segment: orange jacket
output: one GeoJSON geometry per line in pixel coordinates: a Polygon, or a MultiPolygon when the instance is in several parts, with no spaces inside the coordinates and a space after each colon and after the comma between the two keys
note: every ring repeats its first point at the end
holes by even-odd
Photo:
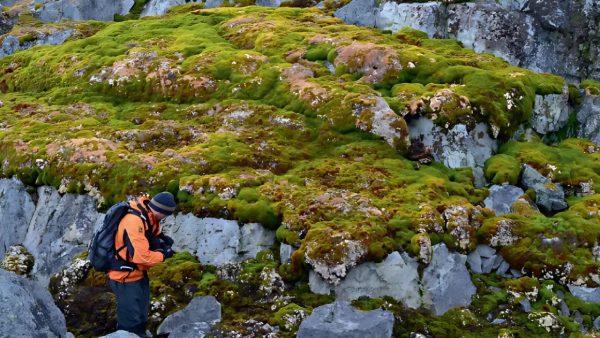
{"type": "MultiPolygon", "coordinates": [[[[129,258],[130,262],[137,264],[138,269],[131,271],[109,270],[108,275],[110,279],[124,283],[138,281],[144,277],[144,271],[164,261],[164,254],[158,251],[151,251],[149,248],[149,243],[145,235],[147,228],[141,218],[132,214],[126,214],[120,221],[115,237],[115,247],[118,249],[125,245],[125,247],[119,252],[119,256],[123,259],[129,258]],[[128,252],[129,248],[124,244],[124,233],[128,236],[130,244],[133,250],[133,253],[128,252]]],[[[151,226],[153,235],[159,235],[161,231],[160,226],[154,215],[149,209],[147,205],[149,201],[147,195],[145,195],[130,201],[130,206],[134,209],[140,211],[136,204],[138,203],[148,210],[149,226],[151,226]]]]}

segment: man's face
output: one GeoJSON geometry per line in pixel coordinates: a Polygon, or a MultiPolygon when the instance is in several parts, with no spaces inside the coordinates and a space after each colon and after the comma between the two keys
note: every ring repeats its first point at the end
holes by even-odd
{"type": "Polygon", "coordinates": [[[164,214],[151,208],[150,209],[153,213],[154,214],[156,219],[158,220],[156,221],[159,221],[165,218],[167,215],[164,214]]]}

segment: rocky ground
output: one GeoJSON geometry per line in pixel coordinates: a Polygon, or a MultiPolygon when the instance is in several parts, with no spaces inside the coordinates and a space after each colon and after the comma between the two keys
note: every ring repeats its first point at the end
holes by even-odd
{"type": "Polygon", "coordinates": [[[16,325],[17,311],[0,320],[0,333],[34,331],[47,336],[102,336],[114,330],[114,299],[103,274],[91,270],[83,254],[108,205],[141,192],[171,191],[176,195],[180,212],[164,221],[164,230],[175,239],[176,256],[151,271],[151,332],[173,336],[202,335],[222,337],[363,337],[366,332],[376,337],[539,336],[596,336],[600,326],[600,155],[600,80],[596,47],[600,9],[594,1],[561,2],[555,7],[535,1],[397,3],[393,2],[266,2],[102,1],[64,1],[8,1],[0,19],[0,174],[0,252],[2,271],[1,298],[24,303],[32,318],[16,325]],[[509,29],[509,23],[530,28],[509,29]]]}

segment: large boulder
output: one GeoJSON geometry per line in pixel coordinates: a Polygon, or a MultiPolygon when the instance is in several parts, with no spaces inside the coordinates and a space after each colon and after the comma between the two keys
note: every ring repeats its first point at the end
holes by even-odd
{"type": "Polygon", "coordinates": [[[174,239],[174,251],[188,251],[194,254],[203,264],[222,265],[255,257],[256,253],[272,246],[275,239],[274,232],[254,223],[245,224],[241,229],[237,221],[214,218],[199,218],[190,213],[167,217],[163,226],[163,232],[174,239]]]}
{"type": "Polygon", "coordinates": [[[466,256],[458,253],[450,253],[445,244],[441,243],[433,246],[433,257],[430,265],[425,268],[422,279],[423,291],[423,303],[428,308],[437,316],[441,315],[453,308],[460,307],[464,307],[470,305],[472,296],[476,293],[476,289],[471,280],[470,275],[465,265],[466,260],[466,256]]]}
{"type": "Polygon", "coordinates": [[[128,14],[134,4],[134,0],[64,0],[50,1],[46,0],[35,10],[35,15],[41,20],[47,22],[57,22],[63,20],[88,20],[113,21],[115,14],[124,15],[128,14]]]}
{"type": "Polygon", "coordinates": [[[375,11],[375,26],[381,29],[388,29],[396,32],[406,26],[426,32],[429,37],[439,37],[444,35],[444,17],[443,4],[436,2],[414,3],[400,3],[393,1],[385,1],[375,11]]]}
{"type": "Polygon", "coordinates": [[[577,113],[577,119],[580,125],[580,128],[578,132],[578,137],[589,139],[596,144],[600,146],[600,95],[592,95],[586,94],[577,113]]]}
{"type": "Polygon", "coordinates": [[[483,173],[483,168],[485,161],[493,155],[497,149],[497,141],[489,136],[487,127],[484,123],[479,123],[473,128],[469,130],[464,124],[457,124],[450,129],[446,130],[434,124],[431,120],[424,117],[420,117],[409,121],[409,131],[411,140],[419,140],[426,147],[430,150],[435,160],[441,162],[448,167],[452,168],[465,167],[472,167],[476,186],[482,186],[486,183],[483,173]]]}
{"type": "Polygon", "coordinates": [[[67,266],[76,255],[86,251],[94,230],[103,220],[104,216],[96,210],[97,200],[89,195],[69,194],[61,195],[56,189],[46,186],[37,188],[38,196],[38,201],[23,244],[35,258],[35,264],[32,272],[43,284],[47,284],[50,275],[59,272],[63,267],[67,266]]]}
{"type": "Polygon", "coordinates": [[[12,246],[24,242],[27,230],[35,209],[35,205],[30,195],[26,190],[26,188],[18,179],[0,179],[0,259],[4,256],[6,249],[12,246]]]}
{"type": "Polygon", "coordinates": [[[51,296],[47,290],[39,285],[25,278],[0,269],[0,314],[0,337],[65,337],[67,333],[64,316],[56,306],[51,296]]]}
{"type": "Polygon", "coordinates": [[[185,308],[170,315],[161,323],[157,330],[157,334],[161,335],[168,334],[169,338],[203,337],[208,333],[214,324],[221,321],[221,306],[214,296],[204,296],[200,297],[195,297],[185,308]]]}
{"type": "Polygon", "coordinates": [[[345,22],[349,24],[360,25],[362,26],[373,27],[375,26],[375,13],[377,6],[375,0],[352,0],[347,4],[334,12],[334,16],[340,18],[345,22]]]}
{"type": "Polygon", "coordinates": [[[180,5],[193,2],[202,2],[195,0],[150,0],[144,7],[139,17],[152,16],[158,16],[166,14],[169,8],[180,5]]]}
{"type": "Polygon", "coordinates": [[[392,337],[394,320],[394,315],[390,312],[379,309],[365,312],[355,309],[347,301],[336,301],[336,302],[315,308],[310,316],[303,320],[297,334],[297,338],[354,338],[371,337],[375,338],[392,337]]]}
{"type": "Polygon", "coordinates": [[[568,206],[565,200],[564,190],[560,184],[554,183],[548,178],[542,175],[532,167],[526,164],[522,172],[521,181],[523,187],[527,189],[533,189],[536,194],[536,204],[545,211],[550,212],[560,211],[566,209],[568,206]]]}
{"type": "Polygon", "coordinates": [[[316,273],[311,271],[309,275],[309,284],[312,292],[324,294],[329,294],[332,290],[335,291],[336,299],[343,300],[353,300],[363,296],[374,298],[386,296],[390,296],[397,300],[401,301],[405,306],[412,308],[418,308],[421,303],[419,292],[420,285],[419,281],[418,264],[415,260],[406,254],[395,251],[389,254],[383,262],[379,263],[367,262],[354,267],[339,284],[334,286],[327,283],[316,273]]]}
{"type": "Polygon", "coordinates": [[[497,216],[503,215],[511,212],[513,203],[514,203],[525,193],[520,187],[514,186],[507,184],[502,185],[494,185],[489,188],[489,193],[488,197],[484,201],[485,207],[490,209],[494,211],[497,216]]]}
{"type": "Polygon", "coordinates": [[[562,94],[536,95],[533,113],[531,120],[532,128],[540,134],[545,134],[557,131],[565,125],[568,119],[570,110],[568,101],[569,97],[568,88],[565,84],[562,94]]]}

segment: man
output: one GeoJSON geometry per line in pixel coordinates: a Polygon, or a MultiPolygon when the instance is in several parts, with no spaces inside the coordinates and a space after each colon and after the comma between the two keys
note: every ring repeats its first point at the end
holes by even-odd
{"type": "Polygon", "coordinates": [[[161,192],[149,200],[147,195],[143,195],[129,202],[130,207],[139,214],[128,213],[121,219],[115,236],[115,247],[120,258],[128,262],[131,267],[124,266],[119,270],[109,270],[108,273],[110,286],[117,298],[117,329],[132,332],[142,337],[146,337],[146,326],[150,301],[149,280],[147,274],[147,270],[169,258],[174,254],[171,248],[173,241],[167,236],[161,233],[159,221],[173,213],[176,207],[174,196],[168,192],[161,192]]]}

